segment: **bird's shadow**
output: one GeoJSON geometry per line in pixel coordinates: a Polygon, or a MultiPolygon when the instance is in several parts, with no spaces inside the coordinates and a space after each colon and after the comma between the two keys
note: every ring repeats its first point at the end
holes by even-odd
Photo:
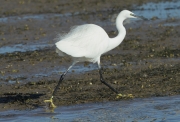
{"type": "Polygon", "coordinates": [[[35,107],[36,106],[37,108],[38,104],[36,104],[29,102],[30,100],[37,99],[46,94],[40,94],[42,93],[36,94],[32,94],[28,93],[22,94],[24,93],[3,93],[5,94],[1,95],[0,100],[0,104],[2,103],[6,104],[7,103],[16,103],[16,102],[23,105],[30,105],[35,107]]]}

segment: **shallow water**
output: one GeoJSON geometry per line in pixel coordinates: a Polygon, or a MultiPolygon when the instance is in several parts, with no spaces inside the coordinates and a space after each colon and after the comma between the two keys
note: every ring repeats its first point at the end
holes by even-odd
{"type": "Polygon", "coordinates": [[[47,48],[49,48],[53,46],[52,44],[34,44],[30,45],[16,44],[17,45],[9,46],[5,46],[0,48],[0,54],[10,53],[17,52],[25,52],[30,51],[41,50],[47,48]]]}
{"type": "Polygon", "coordinates": [[[141,6],[135,7],[137,8],[133,11],[138,14],[146,17],[150,19],[151,18],[156,17],[160,19],[176,18],[180,18],[179,9],[180,11],[180,1],[167,1],[163,2],[155,3],[150,3],[144,4],[141,6]]]}
{"type": "Polygon", "coordinates": [[[0,121],[5,121],[14,122],[18,121],[31,122],[36,122],[41,121],[48,122],[65,121],[63,122],[74,121],[97,121],[114,121],[125,122],[129,121],[140,122],[151,122],[155,121],[168,122],[176,122],[180,120],[180,96],[172,96],[170,97],[162,97],[148,98],[140,99],[126,100],[111,102],[96,103],[86,104],[82,104],[70,106],[65,106],[59,107],[54,110],[54,112],[48,112],[44,109],[46,108],[41,108],[33,110],[20,111],[16,110],[0,112],[0,121]]]}
{"type": "Polygon", "coordinates": [[[32,15],[18,16],[6,17],[0,18],[0,22],[13,22],[25,20],[30,19],[44,20],[45,19],[57,17],[65,17],[80,14],[78,13],[73,14],[69,13],[65,13],[67,14],[46,14],[36,15],[32,15]]]}

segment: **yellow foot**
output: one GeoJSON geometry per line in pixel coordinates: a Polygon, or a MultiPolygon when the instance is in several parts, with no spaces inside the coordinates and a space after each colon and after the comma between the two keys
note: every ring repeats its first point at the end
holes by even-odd
{"type": "Polygon", "coordinates": [[[126,99],[130,98],[134,98],[135,97],[131,94],[126,94],[128,95],[122,94],[117,94],[116,99],[122,98],[126,98],[126,99]]]}
{"type": "Polygon", "coordinates": [[[47,104],[45,105],[48,106],[50,108],[56,108],[56,107],[53,103],[53,95],[49,100],[45,100],[43,101],[47,104]]]}

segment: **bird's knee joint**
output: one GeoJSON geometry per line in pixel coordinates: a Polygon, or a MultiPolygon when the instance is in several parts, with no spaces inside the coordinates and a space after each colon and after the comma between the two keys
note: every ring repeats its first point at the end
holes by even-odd
{"type": "Polygon", "coordinates": [[[101,78],[100,80],[103,84],[105,82],[104,79],[101,78]]]}

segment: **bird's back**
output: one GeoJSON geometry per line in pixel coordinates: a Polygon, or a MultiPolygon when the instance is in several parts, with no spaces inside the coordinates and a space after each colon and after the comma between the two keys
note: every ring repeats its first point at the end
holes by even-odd
{"type": "Polygon", "coordinates": [[[87,24],[83,25],[77,26],[75,28],[71,29],[71,31],[67,34],[65,36],[61,37],[58,38],[58,42],[56,43],[57,51],[60,54],[58,55],[64,56],[62,55],[66,54],[70,56],[80,58],[80,57],[91,58],[96,58],[106,51],[106,50],[108,46],[108,40],[109,38],[105,31],[99,26],[92,24],[87,24]]]}

